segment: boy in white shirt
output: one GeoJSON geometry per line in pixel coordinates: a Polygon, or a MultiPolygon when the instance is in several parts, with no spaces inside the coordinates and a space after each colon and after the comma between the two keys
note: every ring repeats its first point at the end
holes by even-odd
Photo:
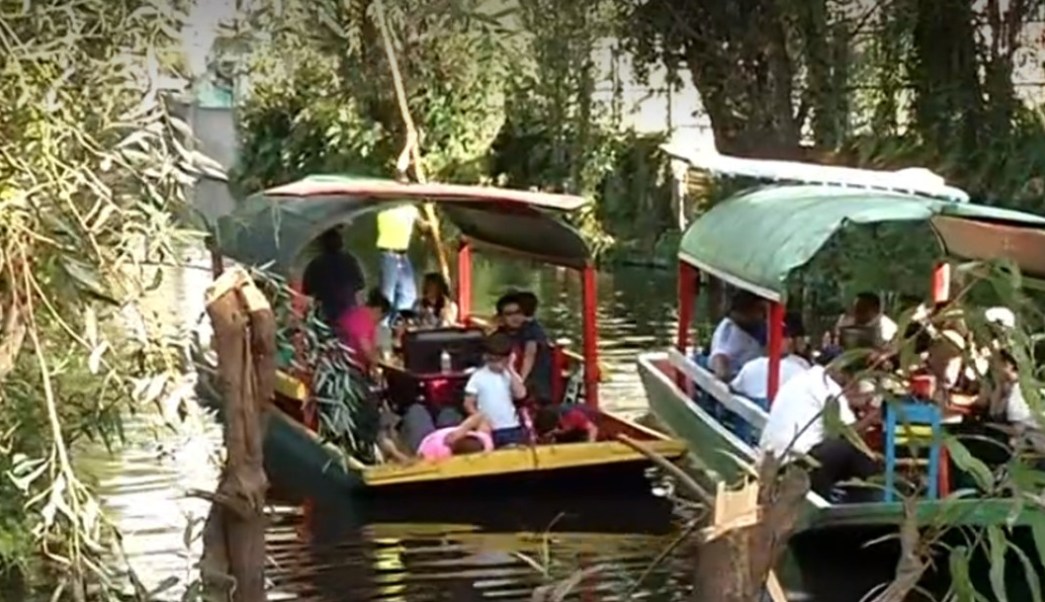
{"type": "Polygon", "coordinates": [[[881,410],[870,405],[874,395],[873,387],[865,388],[853,380],[859,369],[856,365],[843,368],[814,366],[808,370],[789,380],[778,392],[771,406],[768,419],[760,440],[760,448],[779,457],[788,450],[792,457],[807,455],[817,461],[818,466],[810,472],[811,490],[826,498],[837,483],[853,479],[866,479],[878,472],[877,463],[843,437],[829,437],[825,427],[824,416],[829,402],[836,402],[840,420],[860,434],[881,420],[881,410]],[[869,409],[864,417],[858,420],[853,409],[869,409]]]}
{"type": "MultiPolygon", "coordinates": [[[[804,328],[801,322],[801,318],[796,314],[788,314],[785,318],[782,352],[779,367],[780,376],[779,383],[780,388],[795,376],[811,368],[810,362],[795,353],[798,339],[805,336],[804,328]]],[[[769,357],[763,356],[751,360],[744,364],[740,371],[730,383],[730,387],[738,393],[754,400],[768,400],[768,395],[767,391],[769,370],[769,357]]]]}
{"type": "Polygon", "coordinates": [[[471,375],[465,387],[464,410],[470,415],[480,413],[486,416],[491,429],[491,437],[496,448],[527,443],[529,439],[529,433],[522,423],[515,401],[526,398],[526,389],[521,378],[515,371],[511,357],[512,341],[508,336],[501,333],[495,333],[486,339],[485,364],[471,375]]]}

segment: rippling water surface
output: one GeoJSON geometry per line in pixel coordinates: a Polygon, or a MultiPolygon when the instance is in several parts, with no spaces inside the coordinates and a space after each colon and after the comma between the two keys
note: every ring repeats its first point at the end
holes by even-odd
{"type": "MultiPolygon", "coordinates": [[[[434,490],[431,497],[380,509],[381,523],[367,522],[372,510],[348,499],[325,499],[310,492],[291,492],[273,500],[268,538],[269,574],[275,599],[322,601],[530,600],[535,588],[587,568],[593,572],[577,584],[571,600],[675,599],[685,591],[685,570],[669,564],[659,567],[629,596],[635,580],[672,539],[671,506],[658,499],[578,499],[563,491],[561,499],[537,501],[444,500],[434,490]],[[418,521],[415,510],[439,503],[450,518],[418,521]]],[[[212,458],[220,448],[220,430],[209,420],[190,433],[152,432],[145,417],[131,425],[132,441],[113,458],[94,450],[84,456],[100,483],[108,507],[122,531],[131,563],[146,584],[155,584],[172,575],[193,580],[192,562],[198,557],[199,543],[186,536],[186,525],[205,516],[208,504],[185,494],[192,489],[213,489],[217,474],[212,458]]],[[[670,274],[651,270],[624,270],[599,276],[600,354],[612,377],[601,396],[607,408],[635,416],[645,412],[645,398],[633,365],[636,352],[668,342],[672,319],[674,287],[670,274]]],[[[552,336],[580,341],[580,291],[574,274],[522,264],[479,261],[476,266],[477,310],[490,310],[498,294],[511,287],[531,288],[545,301],[540,313],[552,336]]],[[[170,281],[165,298],[179,298],[185,319],[199,314],[207,273],[189,270],[170,281]]]]}

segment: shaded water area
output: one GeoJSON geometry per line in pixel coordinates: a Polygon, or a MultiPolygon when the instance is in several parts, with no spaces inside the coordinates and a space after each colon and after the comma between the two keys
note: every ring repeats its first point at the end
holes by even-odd
{"type": "MultiPolygon", "coordinates": [[[[675,536],[671,504],[652,495],[627,499],[578,498],[568,490],[551,500],[451,500],[432,498],[393,502],[328,499],[320,489],[289,491],[279,485],[293,475],[271,474],[274,490],[268,535],[269,575],[274,590],[270,598],[330,602],[344,600],[529,600],[536,586],[596,565],[604,569],[581,581],[570,599],[593,600],[645,599],[663,601],[679,599],[686,593],[686,569],[668,562],[659,567],[632,593],[633,583],[675,536]]],[[[196,578],[190,565],[198,556],[200,543],[185,537],[187,522],[204,518],[208,504],[185,496],[187,489],[213,489],[217,472],[210,457],[220,449],[220,430],[211,422],[189,434],[152,433],[141,419],[129,428],[131,442],[114,457],[92,451],[84,454],[116,523],[125,532],[125,543],[132,565],[148,586],[172,575],[188,580],[196,578]]],[[[624,269],[600,275],[598,303],[601,359],[611,375],[602,395],[604,407],[635,417],[645,413],[645,397],[635,369],[635,355],[642,350],[667,344],[674,319],[674,283],[671,271],[624,269]]],[[[536,291],[544,304],[539,313],[551,335],[580,343],[580,290],[577,274],[516,262],[477,259],[474,272],[476,312],[491,312],[497,296],[511,287],[536,291]]],[[[170,280],[167,298],[181,299],[185,318],[199,314],[207,274],[189,270],[170,280]]],[[[365,264],[374,265],[364,253],[365,264]]]]}

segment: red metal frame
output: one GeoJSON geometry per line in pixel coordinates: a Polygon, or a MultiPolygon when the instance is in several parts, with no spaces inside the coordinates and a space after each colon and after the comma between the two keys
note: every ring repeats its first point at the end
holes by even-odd
{"type": "Polygon", "coordinates": [[[597,410],[599,403],[599,379],[596,314],[597,306],[596,272],[593,265],[589,264],[582,270],[583,339],[585,399],[588,406],[597,410]]]}
{"type": "Polygon", "coordinates": [[[951,294],[951,265],[947,262],[940,262],[935,266],[932,276],[932,300],[934,304],[940,304],[945,303],[950,300],[951,294]]]}
{"type": "Polygon", "coordinates": [[[568,367],[568,360],[561,346],[553,344],[551,347],[553,371],[552,388],[552,399],[561,400],[565,394],[565,387],[566,379],[562,376],[568,367]]]}
{"type": "Polygon", "coordinates": [[[768,337],[767,352],[769,364],[769,370],[767,388],[767,401],[771,405],[779,386],[780,370],[779,371],[782,354],[782,350],[785,309],[783,303],[774,302],[770,304],[768,319],[768,337]]]}
{"type": "Polygon", "coordinates": [[[676,347],[679,351],[684,353],[689,343],[689,333],[693,318],[695,301],[699,293],[699,280],[700,274],[697,269],[684,262],[680,261],[678,265],[677,284],[678,304],[678,323],[676,337],[676,347]]]}

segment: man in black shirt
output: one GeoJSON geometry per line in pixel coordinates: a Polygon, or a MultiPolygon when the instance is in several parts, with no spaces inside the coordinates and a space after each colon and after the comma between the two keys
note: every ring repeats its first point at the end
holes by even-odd
{"type": "Polygon", "coordinates": [[[319,237],[320,254],[311,261],[306,268],[303,280],[303,293],[317,300],[325,318],[330,324],[334,324],[342,312],[357,305],[359,292],[366,287],[362,271],[358,261],[353,255],[342,248],[342,238],[337,228],[330,228],[319,237]]]}
{"type": "Polygon", "coordinates": [[[552,402],[553,361],[548,337],[540,324],[534,318],[537,302],[536,297],[531,293],[511,293],[502,297],[497,304],[498,315],[501,321],[500,330],[511,336],[520,355],[519,374],[523,378],[529,397],[542,404],[552,402]]]}

